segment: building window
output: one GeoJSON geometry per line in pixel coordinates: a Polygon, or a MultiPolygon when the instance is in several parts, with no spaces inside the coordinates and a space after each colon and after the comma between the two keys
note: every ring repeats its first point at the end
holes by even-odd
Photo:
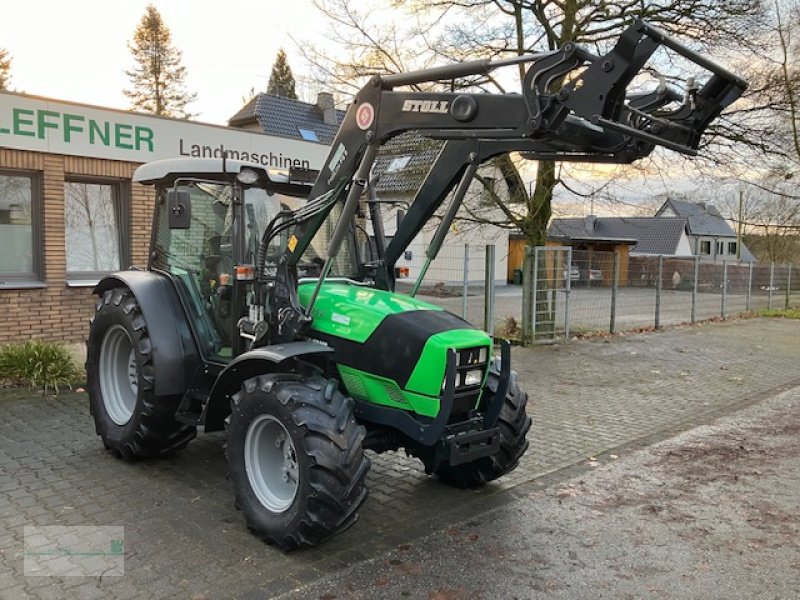
{"type": "Polygon", "coordinates": [[[30,174],[5,171],[0,171],[0,285],[5,284],[41,280],[41,237],[39,213],[40,207],[39,181],[37,176],[30,174]]]}
{"type": "Polygon", "coordinates": [[[68,277],[75,279],[93,279],[104,273],[120,269],[127,261],[127,228],[125,227],[127,202],[123,202],[123,195],[122,185],[118,183],[79,181],[67,181],[65,185],[66,259],[68,277]]]}
{"type": "Polygon", "coordinates": [[[724,255],[724,244],[723,242],[717,241],[716,246],[716,255],[719,256],[724,255]]]}
{"type": "Polygon", "coordinates": [[[700,255],[706,255],[706,256],[711,254],[711,242],[709,241],[701,241],[700,244],[700,255]]]}
{"type": "Polygon", "coordinates": [[[483,177],[483,183],[481,189],[481,203],[484,205],[493,205],[495,196],[498,192],[496,187],[497,181],[495,177],[483,177]]]}
{"type": "Polygon", "coordinates": [[[404,155],[402,156],[394,157],[390,162],[386,169],[385,173],[395,173],[400,171],[404,169],[408,164],[410,160],[411,156],[409,155],[404,155]]]}
{"type": "Polygon", "coordinates": [[[733,256],[737,255],[737,242],[728,242],[728,254],[733,256]]]}
{"type": "Polygon", "coordinates": [[[299,133],[304,140],[313,141],[319,141],[319,139],[316,132],[312,130],[302,128],[298,128],[299,133]]]}

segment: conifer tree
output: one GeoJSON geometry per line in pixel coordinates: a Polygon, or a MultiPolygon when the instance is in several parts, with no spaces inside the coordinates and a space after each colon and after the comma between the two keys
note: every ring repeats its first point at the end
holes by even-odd
{"type": "Polygon", "coordinates": [[[170,31],[163,21],[160,14],[153,5],[148,5],[129,45],[135,64],[134,69],[125,71],[131,81],[131,89],[124,90],[124,94],[131,99],[132,109],[160,115],[190,119],[191,115],[185,107],[196,99],[196,94],[188,92],[185,87],[186,68],[181,64],[182,53],[172,45],[170,31]]]}
{"type": "Polygon", "coordinates": [[[6,50],[0,47],[0,90],[7,90],[10,83],[11,76],[10,74],[11,58],[6,50]]]}
{"type": "Polygon", "coordinates": [[[268,85],[267,93],[285,97],[292,99],[298,99],[295,89],[295,81],[284,50],[279,49],[275,62],[272,69],[268,85]]]}

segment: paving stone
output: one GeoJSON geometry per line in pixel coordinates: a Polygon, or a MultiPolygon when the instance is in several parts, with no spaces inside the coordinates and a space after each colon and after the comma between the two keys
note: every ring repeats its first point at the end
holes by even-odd
{"type": "Polygon", "coordinates": [[[800,322],[754,319],[562,345],[513,350],[514,365],[531,399],[529,411],[534,420],[530,449],[516,471],[479,492],[452,490],[427,477],[418,461],[399,452],[371,455],[372,467],[366,482],[373,492],[353,528],[320,547],[287,555],[263,544],[247,532],[242,515],[234,509],[231,485],[226,476],[222,434],[201,434],[180,454],[161,461],[122,462],[109,456],[96,436],[85,394],[67,393],[52,399],[15,391],[0,391],[0,574],[0,598],[59,597],[53,590],[66,590],[62,597],[149,598],[204,596],[208,598],[266,598],[367,557],[471,513],[477,515],[517,487],[541,477],[541,485],[551,485],[556,471],[625,445],[630,448],[655,436],[685,429],[752,402],[800,380],[797,358],[800,322]],[[104,578],[40,578],[48,583],[30,587],[22,575],[23,525],[123,525],[126,529],[125,576],[104,578]]]}

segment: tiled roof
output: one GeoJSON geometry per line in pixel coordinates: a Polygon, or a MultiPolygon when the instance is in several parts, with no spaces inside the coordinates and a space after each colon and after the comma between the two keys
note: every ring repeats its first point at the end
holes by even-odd
{"type": "Polygon", "coordinates": [[[397,136],[381,147],[373,169],[380,177],[377,186],[377,193],[413,194],[418,190],[441,150],[443,142],[428,139],[421,136],[416,131],[410,131],[397,136]]]}
{"type": "Polygon", "coordinates": [[[303,139],[298,129],[304,129],[315,132],[320,142],[330,144],[333,140],[346,111],[336,110],[337,124],[333,125],[325,123],[321,112],[317,105],[280,96],[263,93],[259,93],[252,99],[230,119],[229,126],[241,126],[251,123],[257,122],[265,133],[270,134],[303,139]]]}
{"type": "Polygon", "coordinates": [[[635,246],[631,249],[631,253],[674,255],[685,230],[686,222],[684,218],[653,217],[593,218],[554,219],[548,230],[548,237],[555,240],[561,239],[579,241],[617,242],[636,241],[635,246]]]}
{"type": "Polygon", "coordinates": [[[736,233],[714,205],[708,204],[668,199],[658,212],[658,217],[670,206],[677,217],[683,217],[687,218],[687,231],[690,235],[735,237],[736,233]]]}

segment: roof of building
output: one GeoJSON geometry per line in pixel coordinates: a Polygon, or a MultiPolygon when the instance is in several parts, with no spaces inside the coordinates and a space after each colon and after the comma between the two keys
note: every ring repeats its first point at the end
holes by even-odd
{"type": "Polygon", "coordinates": [[[636,244],[630,251],[637,254],[675,255],[686,226],[686,220],[682,217],[616,217],[610,218],[586,217],[581,218],[554,219],[548,230],[548,237],[554,240],[589,241],[636,244]]]}
{"type": "Polygon", "coordinates": [[[336,124],[325,123],[323,112],[318,105],[271,94],[259,93],[242,107],[229,121],[230,126],[243,126],[254,123],[258,124],[265,133],[301,139],[305,139],[300,130],[304,130],[316,133],[317,140],[328,145],[332,142],[345,115],[345,111],[335,109],[336,124]]]}
{"type": "Polygon", "coordinates": [[[713,204],[696,203],[668,198],[656,214],[659,218],[663,214],[669,214],[671,208],[672,216],[685,217],[687,221],[687,231],[690,235],[735,237],[736,234],[733,229],[713,204]]]}
{"type": "Polygon", "coordinates": [[[436,158],[441,150],[443,142],[429,139],[420,135],[415,131],[410,131],[397,136],[381,147],[372,171],[380,176],[377,186],[378,193],[410,194],[416,192],[422,184],[436,158]]]}
{"type": "MultiPolygon", "coordinates": [[[[736,238],[736,233],[728,222],[714,205],[701,202],[696,203],[668,198],[656,214],[659,218],[672,218],[660,216],[670,212],[686,219],[687,223],[687,233],[694,236],[702,236],[736,238]]],[[[753,262],[757,260],[743,242],[740,249],[740,257],[742,261],[753,262]]]]}

